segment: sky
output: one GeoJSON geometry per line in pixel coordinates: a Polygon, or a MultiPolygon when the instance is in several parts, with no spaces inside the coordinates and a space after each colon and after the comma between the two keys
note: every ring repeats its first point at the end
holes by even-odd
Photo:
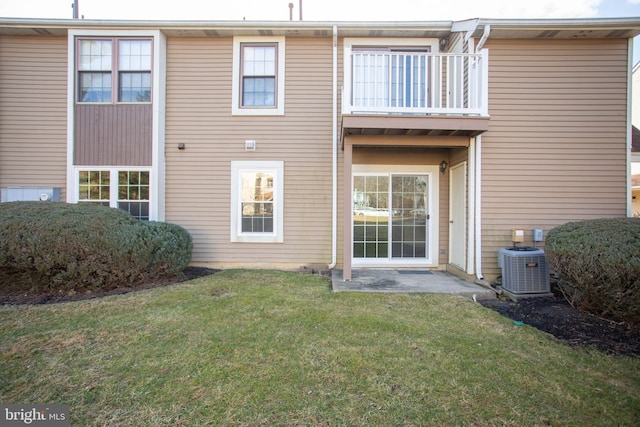
{"type": "MultiPolygon", "coordinates": [[[[386,1],[364,0],[302,0],[303,20],[308,21],[404,21],[461,20],[473,18],[561,18],[640,17],[640,0],[492,0],[488,1],[468,0],[398,0],[386,1]]],[[[264,21],[289,19],[289,3],[294,3],[294,20],[299,18],[299,0],[108,0],[79,0],[79,12],[87,19],[201,20],[257,20],[264,21]]],[[[72,18],[72,0],[0,0],[0,17],[50,18],[59,19],[72,18]]]]}
{"type": "MultiPolygon", "coordinates": [[[[486,1],[472,0],[392,0],[388,1],[362,0],[302,0],[302,16],[305,21],[452,21],[476,18],[581,18],[640,17],[640,0],[490,0],[486,1]]],[[[79,12],[87,19],[158,20],[226,20],[281,21],[289,19],[289,3],[294,3],[293,18],[298,21],[300,0],[83,0],[79,0],[79,12]]],[[[71,6],[74,0],[0,0],[0,17],[68,19],[74,15],[71,6]]],[[[634,53],[634,64],[640,59],[640,38],[636,38],[634,53]]]]}

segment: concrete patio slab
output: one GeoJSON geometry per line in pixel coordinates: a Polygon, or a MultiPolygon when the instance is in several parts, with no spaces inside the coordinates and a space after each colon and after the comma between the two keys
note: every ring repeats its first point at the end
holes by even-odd
{"type": "Polygon", "coordinates": [[[442,271],[416,270],[353,269],[352,274],[352,281],[346,281],[342,280],[342,270],[332,270],[332,292],[371,292],[394,293],[429,293],[459,295],[473,299],[479,300],[496,298],[496,292],[474,283],[469,282],[449,273],[442,271]]]}

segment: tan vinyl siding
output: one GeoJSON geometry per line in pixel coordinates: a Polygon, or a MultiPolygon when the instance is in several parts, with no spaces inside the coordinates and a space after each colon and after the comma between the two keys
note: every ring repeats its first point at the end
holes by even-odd
{"type": "Polygon", "coordinates": [[[86,166],[107,166],[111,165],[128,166],[150,166],[152,162],[152,104],[120,104],[116,105],[76,104],[75,116],[74,164],[86,166]]]}
{"type": "Polygon", "coordinates": [[[490,40],[486,46],[490,51],[489,94],[490,130],[482,137],[482,213],[483,273],[488,276],[499,275],[495,251],[510,244],[511,229],[524,227],[527,245],[532,245],[531,230],[537,228],[550,229],[565,222],[599,217],[626,216],[626,148],[627,40],[602,40],[490,40]]]}
{"type": "Polygon", "coordinates": [[[67,64],[67,40],[63,37],[18,37],[0,36],[0,187],[61,187],[64,193],[66,182],[66,162],[67,132],[66,128],[67,64]]]}
{"type": "Polygon", "coordinates": [[[233,265],[267,264],[297,266],[313,264],[326,265],[331,261],[331,220],[332,44],[330,38],[286,38],[285,116],[231,116],[232,102],[231,96],[233,39],[229,38],[169,38],[167,47],[166,220],[184,225],[194,237],[194,262],[233,265]],[[230,243],[231,161],[265,161],[284,160],[284,243],[230,243]],[[246,140],[256,140],[256,152],[246,152],[243,145],[246,140]],[[185,150],[177,150],[178,143],[185,143],[185,150]]]}

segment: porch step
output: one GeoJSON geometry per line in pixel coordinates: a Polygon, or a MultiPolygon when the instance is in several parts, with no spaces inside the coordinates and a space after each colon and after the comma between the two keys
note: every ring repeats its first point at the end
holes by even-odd
{"type": "Polygon", "coordinates": [[[361,269],[352,271],[352,280],[344,281],[342,277],[343,270],[333,269],[332,274],[332,292],[368,292],[397,293],[429,293],[458,295],[477,300],[496,299],[496,292],[443,271],[415,270],[387,270],[361,269]]]}

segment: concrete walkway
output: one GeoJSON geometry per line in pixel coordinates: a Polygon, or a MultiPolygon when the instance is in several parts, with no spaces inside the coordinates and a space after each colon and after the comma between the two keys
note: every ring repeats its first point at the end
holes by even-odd
{"type": "Polygon", "coordinates": [[[337,292],[371,292],[402,293],[434,293],[459,295],[478,300],[496,298],[496,292],[479,285],[469,282],[449,273],[442,271],[416,270],[394,270],[356,269],[352,270],[352,281],[342,281],[342,270],[334,269],[332,273],[332,291],[337,292]]]}

